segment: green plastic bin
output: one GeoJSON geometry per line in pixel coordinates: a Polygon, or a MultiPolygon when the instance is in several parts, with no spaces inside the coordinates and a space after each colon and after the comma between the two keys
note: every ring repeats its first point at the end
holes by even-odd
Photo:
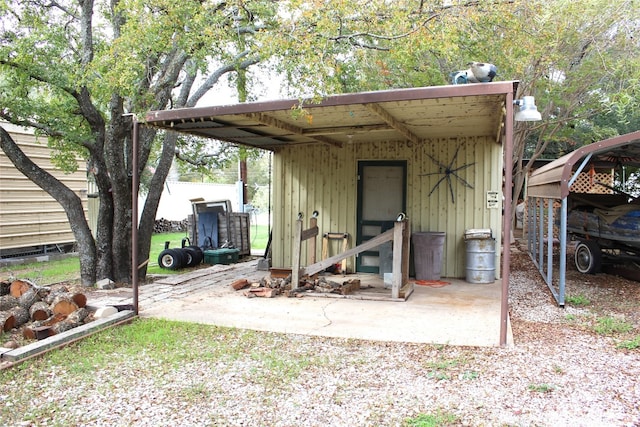
{"type": "Polygon", "coordinates": [[[239,256],[239,249],[231,248],[222,248],[224,249],[206,250],[204,252],[204,262],[211,265],[218,264],[228,264],[237,263],[239,256]]]}

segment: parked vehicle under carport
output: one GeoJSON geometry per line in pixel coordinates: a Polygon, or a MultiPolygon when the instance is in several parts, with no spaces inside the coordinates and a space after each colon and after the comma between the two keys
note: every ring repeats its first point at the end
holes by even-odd
{"type": "Polygon", "coordinates": [[[567,224],[567,233],[578,242],[574,254],[574,262],[577,270],[582,273],[591,274],[601,272],[603,264],[640,265],[640,203],[626,194],[596,194],[588,198],[580,197],[575,200],[570,196],[570,204],[575,205],[568,211],[567,224]]]}
{"type": "Polygon", "coordinates": [[[621,205],[634,206],[633,199],[624,194],[616,194],[613,190],[601,191],[593,187],[602,187],[596,181],[606,181],[608,186],[615,185],[614,170],[622,170],[626,167],[640,168],[640,130],[585,145],[541,167],[532,173],[527,182],[527,238],[528,251],[559,306],[564,306],[566,289],[566,261],[568,239],[574,237],[579,239],[573,262],[577,261],[577,268],[587,272],[595,272],[601,267],[603,258],[636,262],[638,251],[638,219],[634,217],[621,218],[629,212],[624,212],[617,218],[610,219],[607,224],[615,226],[607,231],[605,225],[594,213],[594,209],[602,209],[601,214],[621,205]],[[618,202],[604,203],[602,199],[584,203],[580,198],[621,197],[618,202]],[[586,177],[586,188],[576,189],[572,186],[586,177]],[[556,237],[559,243],[559,251],[552,250],[556,237]],[[570,203],[570,199],[581,202],[584,208],[580,208],[578,203],[570,203]]]}

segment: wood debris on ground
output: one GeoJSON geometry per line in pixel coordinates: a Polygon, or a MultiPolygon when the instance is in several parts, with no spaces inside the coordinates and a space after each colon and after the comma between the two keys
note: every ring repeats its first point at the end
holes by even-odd
{"type": "Polygon", "coordinates": [[[243,290],[243,295],[251,298],[256,297],[271,298],[281,295],[288,297],[300,297],[309,292],[326,293],[331,293],[343,295],[349,295],[360,289],[360,279],[349,279],[341,283],[322,277],[306,277],[302,278],[299,285],[296,289],[292,289],[291,284],[291,274],[284,278],[275,278],[268,276],[256,282],[250,282],[246,279],[239,279],[231,283],[230,287],[236,291],[243,290]]]}

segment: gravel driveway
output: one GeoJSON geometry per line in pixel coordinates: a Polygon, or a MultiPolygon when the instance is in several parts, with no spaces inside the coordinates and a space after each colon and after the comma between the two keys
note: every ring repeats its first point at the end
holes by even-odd
{"type": "MultiPolygon", "coordinates": [[[[52,381],[31,404],[33,408],[14,408],[12,421],[23,419],[22,425],[220,426],[399,426],[421,414],[449,415],[448,425],[485,426],[640,426],[640,349],[619,347],[640,337],[640,284],[608,275],[584,276],[569,270],[568,291],[582,305],[558,308],[526,254],[514,246],[512,252],[512,278],[510,286],[510,310],[515,346],[510,348],[474,348],[379,342],[261,333],[255,345],[268,347],[294,361],[309,361],[299,373],[285,378],[268,378],[266,367],[247,350],[246,358],[195,360],[156,379],[142,374],[152,362],[145,354],[138,354],[128,362],[95,372],[95,383],[108,382],[108,386],[95,393],[95,384],[76,384],[52,381]],[[44,403],[63,409],[46,420],[24,419],[20,414],[44,403]],[[633,326],[633,330],[621,333],[594,332],[602,318],[621,320],[633,326]],[[315,366],[312,362],[317,356],[325,361],[315,366]]],[[[7,389],[20,384],[4,384],[0,390],[0,405],[9,404],[7,389]]]]}

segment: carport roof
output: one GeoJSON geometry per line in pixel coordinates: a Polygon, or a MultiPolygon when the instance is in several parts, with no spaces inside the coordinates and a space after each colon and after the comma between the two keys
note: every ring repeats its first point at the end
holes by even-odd
{"type": "Polygon", "coordinates": [[[347,94],[331,96],[315,103],[310,101],[302,103],[297,99],[256,102],[231,105],[189,108],[172,110],[152,111],[146,115],[145,123],[150,126],[272,151],[291,145],[314,144],[318,143],[339,146],[349,143],[370,142],[409,141],[416,144],[428,139],[476,136],[491,136],[499,142],[504,120],[506,95],[516,93],[518,81],[427,87],[347,94]]]}
{"type": "Polygon", "coordinates": [[[533,197],[538,197],[562,199],[569,195],[569,184],[575,169],[579,167],[583,159],[590,155],[589,163],[596,168],[612,168],[622,165],[640,167],[640,130],[623,135],[586,145],[542,167],[534,172],[528,181],[527,194],[533,197]]]}

